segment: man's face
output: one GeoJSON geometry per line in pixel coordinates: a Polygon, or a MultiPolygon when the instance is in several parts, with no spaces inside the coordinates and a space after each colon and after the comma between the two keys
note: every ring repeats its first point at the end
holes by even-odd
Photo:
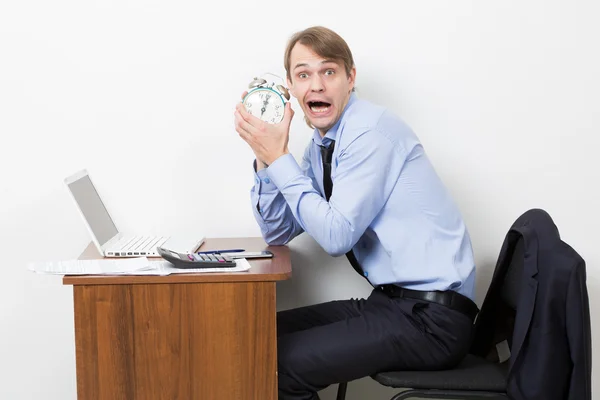
{"type": "Polygon", "coordinates": [[[290,58],[290,69],[291,81],[287,83],[293,96],[297,98],[308,121],[324,135],[339,119],[347,103],[354,85],[356,71],[354,67],[348,77],[342,64],[339,60],[327,60],[316,54],[310,47],[297,43],[292,50],[290,58]]]}

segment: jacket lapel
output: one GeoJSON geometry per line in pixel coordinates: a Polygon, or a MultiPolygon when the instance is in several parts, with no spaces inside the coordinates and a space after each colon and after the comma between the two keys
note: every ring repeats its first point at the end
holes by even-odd
{"type": "Polygon", "coordinates": [[[515,326],[513,334],[513,341],[511,350],[510,373],[519,357],[525,338],[529,330],[534,309],[537,292],[538,282],[536,278],[538,270],[537,260],[538,258],[538,241],[534,230],[530,229],[528,226],[524,226],[521,232],[524,238],[525,243],[524,262],[524,277],[519,298],[519,303],[517,307],[517,312],[515,326]]]}

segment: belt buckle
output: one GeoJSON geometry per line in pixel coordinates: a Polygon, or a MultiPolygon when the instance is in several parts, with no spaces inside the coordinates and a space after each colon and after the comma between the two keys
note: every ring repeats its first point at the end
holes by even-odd
{"type": "Polygon", "coordinates": [[[392,296],[396,294],[396,290],[400,288],[395,285],[391,284],[386,284],[379,286],[379,288],[381,291],[382,292],[388,296],[392,296]]]}

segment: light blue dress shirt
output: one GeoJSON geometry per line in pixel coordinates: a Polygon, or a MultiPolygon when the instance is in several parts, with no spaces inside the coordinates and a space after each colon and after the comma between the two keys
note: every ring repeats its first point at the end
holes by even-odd
{"type": "Polygon", "coordinates": [[[280,157],[267,168],[255,173],[255,184],[251,190],[253,211],[266,243],[282,246],[304,231],[316,240],[326,252],[333,256],[340,256],[352,249],[367,278],[374,286],[391,283],[413,290],[453,290],[474,299],[475,269],[473,251],[468,231],[457,207],[436,173],[416,135],[402,120],[384,108],[357,98],[354,92],[336,125],[329,130],[323,138],[316,129],[299,166],[291,153],[280,157]],[[325,200],[320,145],[328,145],[332,139],[336,141],[332,161],[332,173],[333,190],[329,203],[325,200]]]}

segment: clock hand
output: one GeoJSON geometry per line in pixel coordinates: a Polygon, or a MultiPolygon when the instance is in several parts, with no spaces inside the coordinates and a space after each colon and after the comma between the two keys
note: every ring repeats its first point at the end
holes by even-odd
{"type": "Polygon", "coordinates": [[[261,109],[261,118],[262,116],[266,110],[266,107],[268,103],[269,97],[270,99],[270,94],[267,94],[265,97],[265,102],[264,100],[263,107],[261,109]]]}

